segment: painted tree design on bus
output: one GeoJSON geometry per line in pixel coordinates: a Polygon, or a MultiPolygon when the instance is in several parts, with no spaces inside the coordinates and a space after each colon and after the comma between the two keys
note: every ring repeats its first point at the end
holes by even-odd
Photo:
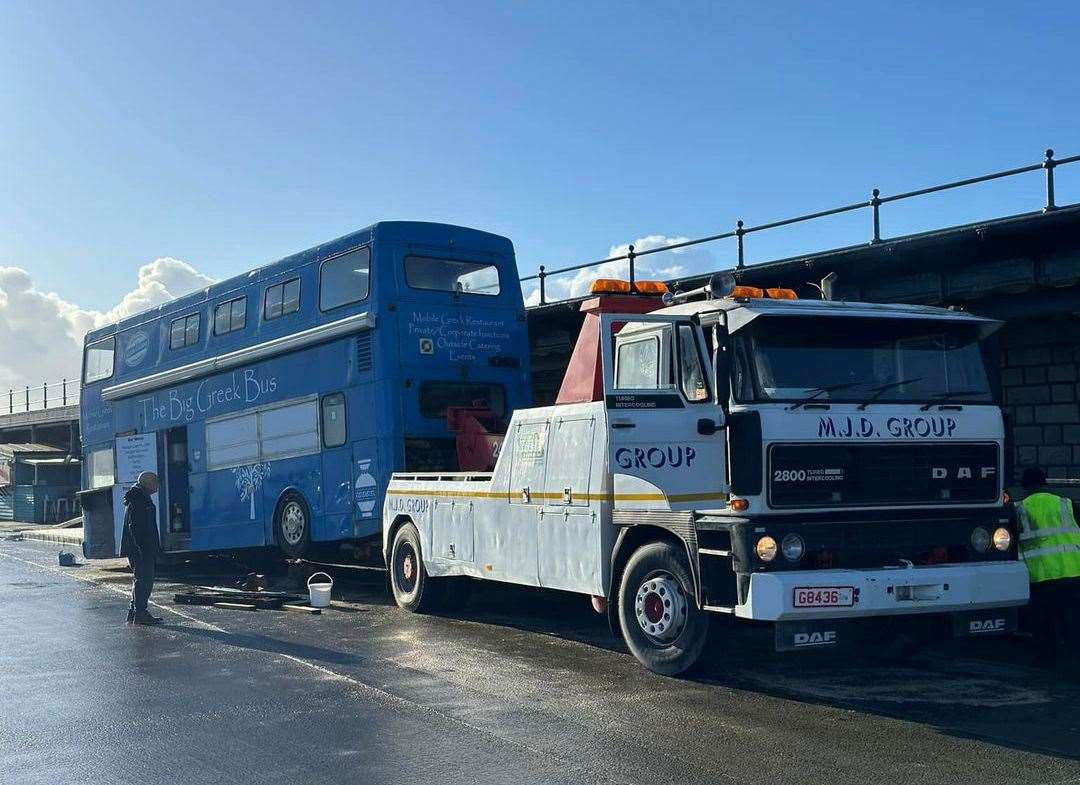
{"type": "Polygon", "coordinates": [[[250,519],[255,521],[255,497],[265,478],[270,475],[270,463],[263,462],[250,465],[233,468],[236,487],[239,493],[241,501],[250,500],[250,519]]]}

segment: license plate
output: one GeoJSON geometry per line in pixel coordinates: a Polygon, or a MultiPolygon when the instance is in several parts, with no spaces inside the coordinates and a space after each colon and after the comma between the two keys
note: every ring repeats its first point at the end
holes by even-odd
{"type": "Polygon", "coordinates": [[[854,587],[794,587],[794,608],[845,607],[851,607],[854,603],[854,587]]]}

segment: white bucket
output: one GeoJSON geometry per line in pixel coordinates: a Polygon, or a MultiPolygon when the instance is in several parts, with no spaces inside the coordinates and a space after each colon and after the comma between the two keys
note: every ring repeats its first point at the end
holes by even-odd
{"type": "Polygon", "coordinates": [[[327,574],[323,572],[318,572],[311,575],[308,580],[307,584],[309,591],[309,599],[311,607],[320,608],[329,607],[331,599],[331,592],[333,585],[333,579],[327,574]],[[317,576],[325,576],[326,582],[313,582],[317,576]]]}

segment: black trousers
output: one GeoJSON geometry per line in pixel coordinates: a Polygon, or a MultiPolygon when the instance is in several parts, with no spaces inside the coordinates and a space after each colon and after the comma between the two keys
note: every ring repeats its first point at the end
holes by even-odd
{"type": "Polygon", "coordinates": [[[1080,644],[1080,577],[1032,583],[1029,610],[1032,626],[1032,632],[1037,640],[1039,657],[1048,661],[1056,658],[1059,643],[1064,643],[1070,657],[1074,657],[1080,644]]]}
{"type": "Polygon", "coordinates": [[[156,569],[156,551],[149,549],[142,549],[137,556],[128,553],[128,560],[133,573],[133,582],[131,600],[129,609],[136,612],[142,612],[147,610],[147,604],[153,588],[156,569]]]}

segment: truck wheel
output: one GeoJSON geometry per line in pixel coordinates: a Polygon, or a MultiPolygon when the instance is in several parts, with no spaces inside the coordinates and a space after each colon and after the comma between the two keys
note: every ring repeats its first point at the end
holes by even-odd
{"type": "Polygon", "coordinates": [[[618,598],[619,622],[624,639],[634,656],[649,670],[664,675],[674,676],[685,672],[695,665],[703,652],[708,632],[708,617],[696,606],[690,569],[684,550],[669,542],[651,542],[633,552],[624,570],[618,598]]]}
{"type": "Polygon", "coordinates": [[[391,551],[390,566],[390,582],[395,601],[398,606],[411,612],[428,612],[439,608],[443,587],[440,581],[431,579],[424,568],[419,535],[418,531],[413,523],[407,522],[396,531],[391,551]]]}
{"type": "Polygon", "coordinates": [[[275,513],[274,526],[275,539],[282,552],[289,558],[300,558],[305,554],[310,544],[311,528],[308,508],[302,496],[294,492],[287,492],[282,498],[275,513]]]}

